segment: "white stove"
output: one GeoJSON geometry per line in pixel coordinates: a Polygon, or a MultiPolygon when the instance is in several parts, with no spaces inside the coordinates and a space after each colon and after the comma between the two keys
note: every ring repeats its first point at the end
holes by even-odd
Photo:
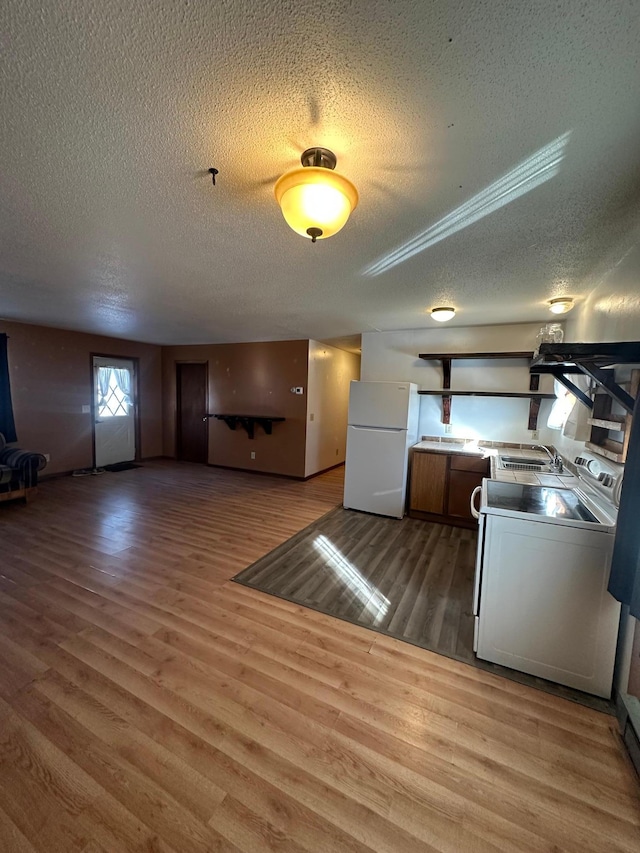
{"type": "Polygon", "coordinates": [[[474,647],[478,657],[601,696],[610,697],[618,630],[620,606],[607,591],[623,467],[586,451],[574,460],[580,484],[574,488],[559,488],[491,480],[483,480],[479,516],[479,533],[474,596],[475,632],[474,647]]]}

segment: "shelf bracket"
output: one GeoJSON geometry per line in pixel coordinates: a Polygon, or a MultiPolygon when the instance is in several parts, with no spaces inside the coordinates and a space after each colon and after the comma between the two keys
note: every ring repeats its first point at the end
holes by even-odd
{"type": "Polygon", "coordinates": [[[605,389],[607,393],[629,413],[633,413],[635,402],[633,398],[622,388],[615,381],[613,374],[613,370],[605,370],[590,362],[582,362],[579,365],[583,373],[592,378],[597,384],[605,389]]]}
{"type": "MultiPolygon", "coordinates": [[[[441,361],[443,374],[443,389],[451,389],[451,358],[442,357],[441,361]]],[[[442,423],[446,425],[450,424],[451,420],[451,395],[443,395],[442,402],[442,423]]]]}
{"type": "Polygon", "coordinates": [[[451,385],[451,358],[444,358],[444,356],[441,360],[442,365],[443,377],[443,383],[442,387],[445,389],[450,389],[451,385]]]}
{"type": "Polygon", "coordinates": [[[235,431],[238,424],[245,430],[249,439],[254,439],[255,435],[255,425],[261,425],[266,435],[272,435],[273,423],[285,421],[284,417],[251,416],[245,415],[234,415],[208,414],[202,419],[205,420],[212,417],[224,421],[231,430],[235,431]]]}
{"type": "Polygon", "coordinates": [[[530,397],[528,426],[528,430],[532,431],[536,431],[538,427],[538,419],[541,401],[539,397],[530,397]]]}
{"type": "Polygon", "coordinates": [[[442,396],[442,424],[450,424],[451,410],[451,399],[452,399],[450,395],[442,396]]]}

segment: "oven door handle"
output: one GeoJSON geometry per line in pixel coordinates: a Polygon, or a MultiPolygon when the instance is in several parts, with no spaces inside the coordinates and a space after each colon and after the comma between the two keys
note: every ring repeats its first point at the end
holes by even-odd
{"type": "Polygon", "coordinates": [[[475,499],[476,495],[480,494],[482,490],[482,485],[476,486],[471,494],[470,501],[470,508],[471,514],[476,520],[479,519],[480,515],[479,511],[475,508],[475,499]]]}

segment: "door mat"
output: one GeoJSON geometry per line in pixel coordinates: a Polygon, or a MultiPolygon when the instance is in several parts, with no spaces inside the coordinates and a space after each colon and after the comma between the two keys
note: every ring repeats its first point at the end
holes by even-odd
{"type": "Polygon", "coordinates": [[[235,582],[392,637],[554,695],[613,714],[612,702],[478,659],[473,652],[474,623],[472,605],[477,533],[473,531],[409,518],[397,520],[338,508],[331,511],[231,579],[235,582]]]}
{"type": "Polygon", "coordinates": [[[129,470],[142,467],[141,465],[131,462],[121,462],[108,465],[104,466],[104,470],[111,472],[117,472],[129,470]]]}

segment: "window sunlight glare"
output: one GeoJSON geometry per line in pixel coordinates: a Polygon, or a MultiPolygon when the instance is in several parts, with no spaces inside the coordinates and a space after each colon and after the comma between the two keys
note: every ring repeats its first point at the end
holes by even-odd
{"type": "Polygon", "coordinates": [[[359,570],[323,535],[319,535],[314,539],[313,544],[316,549],[325,560],[325,565],[333,570],[338,576],[359,599],[363,603],[364,609],[375,617],[373,624],[377,624],[389,610],[390,601],[363,577],[359,570]]]}
{"type": "Polygon", "coordinates": [[[419,253],[479,220],[547,181],[558,173],[571,132],[567,131],[552,142],[540,149],[512,170],[464,203],[430,227],[396,249],[388,253],[364,269],[362,274],[366,276],[376,276],[389,270],[419,253]]]}

